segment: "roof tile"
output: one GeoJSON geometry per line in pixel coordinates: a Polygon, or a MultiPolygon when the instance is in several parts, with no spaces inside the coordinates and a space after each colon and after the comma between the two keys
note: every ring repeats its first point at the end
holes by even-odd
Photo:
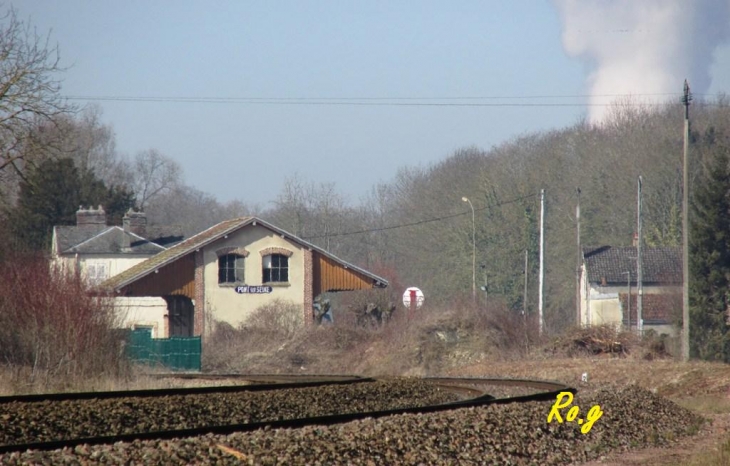
{"type": "MultiPolygon", "coordinates": [[[[630,272],[632,284],[637,282],[637,247],[620,247],[602,246],[583,248],[584,261],[590,282],[601,282],[604,277],[607,284],[627,284],[627,276],[626,272],[630,272]]],[[[647,247],[642,250],[643,262],[642,272],[643,284],[677,284],[682,282],[682,268],[681,249],[676,247],[647,247]]]]}

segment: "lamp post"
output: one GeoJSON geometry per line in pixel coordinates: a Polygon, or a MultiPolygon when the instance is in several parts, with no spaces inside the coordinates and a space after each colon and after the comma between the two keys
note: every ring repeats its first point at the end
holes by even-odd
{"type": "Polygon", "coordinates": [[[472,213],[472,243],[473,249],[472,280],[472,295],[474,303],[476,303],[476,255],[475,232],[475,213],[472,202],[465,196],[461,198],[463,202],[467,202],[470,206],[472,213]]]}

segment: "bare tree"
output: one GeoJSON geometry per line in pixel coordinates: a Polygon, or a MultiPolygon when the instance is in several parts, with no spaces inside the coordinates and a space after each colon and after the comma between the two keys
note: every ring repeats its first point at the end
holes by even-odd
{"type": "Polygon", "coordinates": [[[248,215],[257,215],[259,207],[255,205],[249,205],[239,200],[234,200],[222,204],[213,196],[197,189],[180,183],[154,197],[145,209],[151,224],[156,225],[179,225],[187,238],[221,221],[248,215]]]}
{"type": "MultiPolygon", "coordinates": [[[[101,122],[101,108],[94,106],[85,108],[74,120],[68,129],[62,131],[68,144],[62,155],[70,153],[75,160],[77,165],[80,169],[87,169],[91,171],[108,185],[128,185],[131,181],[131,171],[126,161],[120,157],[116,150],[116,143],[113,128],[101,122]]],[[[68,116],[63,120],[69,120],[68,116]]]]}
{"type": "Polygon", "coordinates": [[[63,100],[60,95],[60,81],[56,76],[64,70],[60,65],[59,47],[50,45],[50,36],[40,36],[31,25],[19,19],[14,9],[10,8],[2,18],[3,27],[0,28],[0,172],[10,168],[20,173],[24,162],[33,163],[24,156],[29,153],[24,149],[34,134],[34,130],[44,123],[52,122],[58,116],[72,112],[74,108],[63,100]]]}
{"type": "Polygon", "coordinates": [[[297,174],[285,180],[282,190],[275,201],[276,207],[265,214],[267,218],[296,235],[311,240],[316,244],[335,252],[340,248],[339,233],[343,231],[348,223],[348,219],[357,218],[357,214],[348,205],[347,201],[337,190],[334,182],[323,182],[317,183],[304,181],[297,174]],[[332,241],[335,237],[339,237],[337,241],[332,241]]]}
{"type": "Polygon", "coordinates": [[[32,130],[32,135],[18,152],[28,163],[17,162],[14,169],[0,170],[0,187],[1,201],[6,207],[13,206],[17,195],[19,183],[24,177],[30,165],[37,165],[50,158],[71,158],[79,170],[92,173],[108,186],[129,186],[132,178],[128,162],[120,157],[116,150],[114,133],[111,127],[100,122],[101,112],[98,107],[91,106],[76,114],[57,115],[52,121],[43,122],[32,130]]]}
{"type": "Polygon", "coordinates": [[[277,208],[269,215],[272,221],[297,236],[303,236],[308,234],[309,200],[308,192],[312,188],[302,181],[298,174],[293,175],[295,176],[287,177],[281,191],[274,202],[277,208]]]}
{"type": "Polygon", "coordinates": [[[144,210],[149,201],[162,193],[172,191],[180,182],[182,171],[180,166],[177,162],[154,149],[150,149],[139,153],[135,158],[133,172],[134,177],[133,188],[137,196],[138,206],[140,209],[144,210]]]}
{"type": "Polygon", "coordinates": [[[342,231],[344,226],[344,218],[348,211],[346,199],[336,190],[335,182],[323,182],[318,186],[311,185],[309,191],[310,206],[313,218],[314,229],[322,239],[321,243],[325,249],[329,250],[336,253],[331,242],[332,234],[342,231]]]}

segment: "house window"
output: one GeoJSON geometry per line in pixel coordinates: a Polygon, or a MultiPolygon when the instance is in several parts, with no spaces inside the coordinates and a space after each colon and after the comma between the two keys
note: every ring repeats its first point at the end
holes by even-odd
{"type": "Polygon", "coordinates": [[[263,257],[263,283],[280,282],[288,282],[288,257],[281,254],[271,254],[263,257]]]}
{"type": "Polygon", "coordinates": [[[97,285],[101,283],[108,278],[108,271],[105,263],[86,263],[86,277],[88,281],[91,285],[97,285]]]}
{"type": "Polygon", "coordinates": [[[237,254],[226,254],[220,256],[218,260],[219,271],[218,284],[231,283],[244,283],[244,257],[237,254]]]}

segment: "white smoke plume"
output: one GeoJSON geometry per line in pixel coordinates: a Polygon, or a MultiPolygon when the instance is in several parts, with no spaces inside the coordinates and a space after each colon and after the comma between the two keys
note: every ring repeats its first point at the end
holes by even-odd
{"type": "Polygon", "coordinates": [[[563,22],[562,42],[567,53],[584,61],[589,69],[588,83],[591,103],[589,118],[592,123],[600,123],[611,107],[601,106],[615,101],[617,95],[631,95],[634,102],[664,102],[669,99],[678,100],[677,94],[681,94],[684,78],[689,80],[693,93],[705,93],[711,84],[710,70],[715,49],[727,39],[730,28],[730,0],[554,0],[563,22]]]}

